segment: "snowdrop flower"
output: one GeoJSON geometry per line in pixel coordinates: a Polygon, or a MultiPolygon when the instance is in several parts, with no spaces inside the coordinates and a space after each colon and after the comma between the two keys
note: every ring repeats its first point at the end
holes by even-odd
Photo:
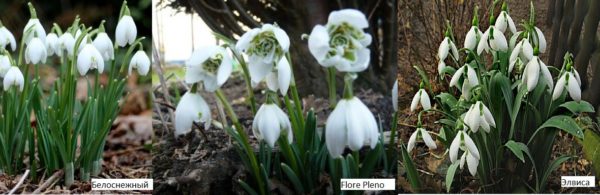
{"type": "Polygon", "coordinates": [[[441,43],[438,49],[438,58],[440,61],[444,61],[447,57],[450,51],[455,60],[459,60],[459,56],[457,48],[453,41],[446,36],[442,42],[441,43]]]}
{"type": "Polygon", "coordinates": [[[260,140],[264,140],[272,149],[280,136],[286,136],[289,144],[293,141],[293,133],[291,129],[291,125],[290,121],[288,117],[276,104],[272,103],[266,103],[261,106],[257,112],[252,125],[253,134],[260,140]]]}
{"type": "Polygon", "coordinates": [[[39,62],[44,63],[46,62],[47,54],[46,47],[41,39],[37,37],[33,37],[35,38],[32,38],[28,45],[27,45],[25,53],[25,59],[26,63],[38,64],[39,62]]]}
{"type": "Polygon", "coordinates": [[[42,43],[44,43],[47,35],[42,25],[39,20],[40,19],[35,18],[31,18],[26,25],[23,31],[24,33],[25,43],[28,45],[33,38],[37,37],[41,39],[42,43]],[[26,30],[30,29],[31,27],[31,29],[28,34],[26,30]]]}
{"type": "Polygon", "coordinates": [[[199,93],[191,92],[186,92],[181,98],[176,108],[175,115],[175,133],[174,133],[176,137],[183,134],[189,132],[192,126],[193,122],[200,122],[204,123],[204,128],[207,129],[210,127],[211,119],[211,112],[210,108],[206,102],[199,93]]]}
{"type": "Polygon", "coordinates": [[[508,11],[504,10],[502,11],[501,11],[495,23],[495,28],[498,30],[503,33],[506,32],[507,27],[513,35],[514,34],[518,31],[516,31],[516,27],[513,20],[507,12],[508,11]]]}
{"type": "Polygon", "coordinates": [[[3,86],[5,91],[9,90],[11,86],[15,86],[20,88],[19,89],[22,93],[24,86],[24,77],[22,73],[18,67],[14,66],[13,66],[11,67],[10,67],[5,75],[3,82],[3,86]]]}
{"type": "Polygon", "coordinates": [[[567,72],[562,75],[557,82],[557,83],[552,96],[552,100],[556,100],[559,96],[560,97],[564,89],[566,88],[568,93],[573,100],[580,101],[581,99],[581,95],[580,82],[579,77],[576,70],[572,69],[576,74],[571,73],[573,72],[567,72]]]}
{"type": "Polygon", "coordinates": [[[438,68],[437,66],[438,73],[440,76],[444,76],[442,74],[444,69],[446,66],[445,62],[440,60],[438,63],[438,68]]]}
{"type": "Polygon", "coordinates": [[[463,170],[465,162],[466,160],[468,167],[468,169],[471,175],[474,176],[476,175],[477,169],[479,163],[479,159],[474,156],[470,151],[465,151],[467,152],[464,152],[460,159],[459,166],[460,164],[460,169],[463,170]]]}
{"type": "Polygon", "coordinates": [[[417,137],[421,137],[427,146],[431,149],[436,149],[437,147],[435,142],[427,131],[423,128],[417,128],[415,132],[410,136],[407,147],[407,151],[410,152],[411,152],[414,147],[416,143],[417,137]]]}
{"type": "Polygon", "coordinates": [[[421,104],[423,110],[427,110],[431,109],[430,99],[428,94],[425,90],[421,88],[415,95],[412,100],[410,110],[413,111],[417,109],[418,104],[421,104]]]}
{"type": "Polygon", "coordinates": [[[12,67],[10,59],[7,55],[0,55],[0,77],[4,77],[8,70],[12,67]]]}
{"type": "Polygon", "coordinates": [[[497,51],[507,51],[508,49],[508,44],[506,38],[502,33],[502,32],[497,29],[493,26],[490,26],[483,34],[478,44],[477,49],[477,54],[481,54],[483,50],[487,51],[488,53],[490,50],[497,51]]]}
{"type": "Polygon", "coordinates": [[[340,158],[346,146],[355,151],[359,150],[364,145],[368,144],[372,149],[377,145],[379,134],[377,124],[375,118],[369,109],[356,97],[353,97],[349,99],[341,99],[326,121],[325,133],[326,145],[330,155],[334,158],[340,158]]]}
{"type": "Polygon", "coordinates": [[[478,131],[480,127],[485,131],[489,133],[490,131],[490,126],[492,127],[496,127],[495,121],[490,111],[481,101],[477,101],[476,103],[472,105],[465,115],[464,120],[464,122],[474,133],[478,131]]]}
{"type": "Polygon", "coordinates": [[[335,67],[338,71],[347,72],[359,72],[364,70],[368,67],[370,59],[370,51],[367,47],[371,44],[372,38],[369,34],[364,32],[363,29],[368,28],[369,24],[365,15],[360,11],[353,9],[345,9],[331,12],[328,18],[328,23],[325,25],[316,25],[313,29],[308,39],[309,51],[318,62],[321,65],[325,67],[335,67]]]}
{"type": "Polygon", "coordinates": [[[68,32],[66,32],[60,36],[58,42],[59,44],[59,48],[60,52],[56,52],[58,56],[62,57],[65,50],[67,51],[67,55],[69,56],[73,56],[74,52],[75,40],[72,34],[68,32]]]}
{"type": "Polygon", "coordinates": [[[260,28],[255,28],[243,34],[236,44],[236,50],[244,52],[248,55],[249,70],[251,79],[254,83],[258,83],[264,79],[273,69],[275,65],[284,55],[289,50],[290,42],[288,35],[282,29],[275,25],[265,24],[260,28]]]}
{"type": "Polygon", "coordinates": [[[58,54],[59,52],[59,43],[58,36],[54,33],[49,33],[46,37],[46,44],[47,55],[50,56],[54,55],[55,53],[58,54]]]}
{"type": "Polygon", "coordinates": [[[130,9],[126,8],[126,14],[122,16],[117,25],[115,32],[115,42],[116,42],[118,46],[123,47],[127,45],[128,44],[133,44],[136,38],[137,34],[137,30],[136,25],[132,17],[128,14],[129,10],[130,9]]]}
{"type": "Polygon", "coordinates": [[[518,58],[520,58],[522,62],[526,63],[533,58],[533,48],[529,42],[529,39],[525,38],[524,38],[516,45],[511,53],[509,60],[509,67],[508,71],[511,73],[516,63],[518,58]]]}
{"type": "Polygon", "coordinates": [[[1,22],[0,23],[0,48],[4,48],[3,49],[8,45],[10,44],[12,51],[16,51],[16,41],[12,33],[4,26],[3,26],[1,22]]]}
{"type": "Polygon", "coordinates": [[[291,68],[287,59],[288,58],[282,57],[275,68],[276,70],[271,71],[267,76],[266,79],[267,86],[270,90],[275,91],[279,90],[282,95],[285,96],[289,87],[291,81],[292,73],[291,68]]]}
{"type": "Polygon", "coordinates": [[[522,83],[525,83],[529,92],[531,92],[536,87],[541,74],[543,79],[545,79],[545,80],[548,85],[548,91],[551,91],[554,87],[552,76],[547,67],[539,58],[536,54],[530,61],[529,61],[525,67],[525,68],[522,79],[522,83]]]}
{"type": "Polygon", "coordinates": [[[464,78],[463,84],[461,89],[462,95],[466,100],[470,99],[471,91],[472,88],[480,84],[476,73],[474,69],[468,65],[466,63],[465,65],[457,70],[451,79],[450,83],[450,87],[458,87],[458,83],[460,78],[464,75],[466,68],[467,73],[465,77],[464,78]]]}
{"type": "Polygon", "coordinates": [[[106,32],[99,32],[93,42],[93,44],[102,55],[104,60],[113,60],[114,58],[114,54],[113,43],[109,37],[106,32]]]}
{"type": "Polygon", "coordinates": [[[542,31],[537,27],[534,27],[535,31],[535,32],[537,35],[537,39],[533,38],[531,38],[532,36],[530,35],[531,40],[532,39],[534,44],[538,46],[539,48],[540,53],[545,53],[547,46],[546,40],[544,35],[542,31]]]}
{"type": "Polygon", "coordinates": [[[193,52],[191,57],[186,63],[187,71],[186,69],[185,81],[190,84],[202,81],[206,90],[210,92],[214,92],[218,88],[228,79],[232,72],[233,66],[231,57],[227,54],[226,50],[222,47],[214,45],[216,46],[210,46],[199,49],[193,52]]]}
{"type": "Polygon", "coordinates": [[[393,83],[392,94],[392,102],[394,110],[396,113],[398,110],[398,80],[395,80],[394,85],[393,83]]]}
{"type": "Polygon", "coordinates": [[[129,65],[128,74],[131,74],[132,68],[136,68],[138,73],[139,74],[143,76],[147,75],[150,69],[150,60],[146,53],[142,50],[138,50],[131,59],[131,60],[129,65]]]}
{"type": "MultiPolygon", "coordinates": [[[[469,170],[472,175],[475,175],[479,161],[480,158],[478,149],[473,141],[465,131],[459,130],[457,134],[451,144],[449,150],[449,154],[451,162],[453,163],[457,160],[458,156],[459,148],[467,153],[466,160],[469,167],[469,170]]],[[[461,161],[463,161],[465,161],[461,158],[461,161]]],[[[462,163],[464,166],[464,162],[461,162],[462,163]]]]}
{"type": "Polygon", "coordinates": [[[478,43],[477,44],[478,39],[482,36],[482,33],[476,25],[472,26],[465,36],[464,47],[465,48],[475,51],[476,48],[478,43]]]}
{"type": "Polygon", "coordinates": [[[81,76],[83,76],[91,69],[97,69],[99,73],[102,73],[104,69],[104,59],[103,59],[101,54],[100,53],[91,43],[87,43],[79,53],[77,59],[77,68],[81,76]]]}

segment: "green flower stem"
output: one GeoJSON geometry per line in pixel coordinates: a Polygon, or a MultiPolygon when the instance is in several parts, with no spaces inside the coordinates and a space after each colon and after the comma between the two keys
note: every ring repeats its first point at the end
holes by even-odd
{"type": "Polygon", "coordinates": [[[291,58],[291,56],[289,52],[287,52],[285,56],[287,59],[290,65],[291,71],[291,78],[290,89],[291,93],[295,106],[298,121],[300,128],[300,129],[304,130],[304,121],[303,110],[302,105],[303,107],[302,101],[300,100],[296,85],[294,71],[293,73],[294,67],[293,62],[291,58]]]}
{"type": "MultiPolygon", "coordinates": [[[[17,66],[21,66],[23,61],[24,50],[25,46],[25,38],[22,38],[20,44],[18,60],[17,66]]],[[[27,37],[33,30],[33,26],[32,26],[25,30],[23,37],[27,37]]]]}
{"type": "Polygon", "coordinates": [[[235,127],[236,132],[241,136],[242,143],[240,144],[244,149],[247,153],[251,165],[252,171],[254,178],[259,185],[260,190],[261,194],[265,194],[264,184],[262,185],[261,173],[258,162],[255,155],[253,150],[248,141],[248,136],[245,132],[236,115],[232,107],[227,100],[221,89],[217,89],[215,93],[217,97],[221,102],[225,108],[226,113],[230,118],[235,127]]]}
{"type": "Polygon", "coordinates": [[[248,68],[246,63],[243,57],[236,52],[234,48],[230,48],[234,56],[238,61],[242,69],[244,78],[246,85],[248,96],[250,101],[250,105],[253,115],[256,114],[257,109],[256,106],[256,101],[251,83],[251,79],[250,77],[248,68]]]}
{"type": "Polygon", "coordinates": [[[335,74],[336,76],[336,71],[335,67],[330,67],[326,70],[328,71],[327,77],[329,93],[329,100],[330,108],[335,108],[336,103],[337,99],[336,90],[336,79],[335,74]]]}
{"type": "Polygon", "coordinates": [[[356,75],[353,73],[347,73],[344,78],[344,84],[343,98],[346,99],[350,99],[354,97],[353,90],[353,80],[354,80],[356,75]]]}
{"type": "Polygon", "coordinates": [[[65,185],[67,186],[71,186],[74,182],[74,167],[73,162],[67,162],[65,166],[65,185]]]}
{"type": "Polygon", "coordinates": [[[37,15],[36,11],[31,2],[28,2],[28,7],[31,15],[31,19],[37,19],[37,15]]]}

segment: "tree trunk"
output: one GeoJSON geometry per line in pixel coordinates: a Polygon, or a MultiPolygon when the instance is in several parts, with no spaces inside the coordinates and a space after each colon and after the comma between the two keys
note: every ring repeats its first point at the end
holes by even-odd
{"type": "Polygon", "coordinates": [[[574,10],[575,17],[572,25],[570,31],[567,44],[567,49],[571,52],[576,56],[578,51],[578,44],[577,44],[580,38],[580,34],[585,16],[588,10],[588,0],[577,0],[575,7],[575,12],[574,10]]]}
{"type": "Polygon", "coordinates": [[[560,24],[559,34],[557,39],[551,40],[557,45],[551,50],[557,52],[553,55],[549,55],[555,57],[552,62],[550,58],[548,61],[553,64],[552,65],[556,67],[560,67],[563,63],[564,53],[565,55],[566,50],[569,28],[572,23],[574,12],[573,8],[574,4],[574,0],[568,0],[564,3],[563,14],[560,24]]]}
{"type": "MultiPolygon", "coordinates": [[[[555,0],[554,3],[555,3],[553,16],[552,23],[552,39],[551,37],[552,42],[550,50],[548,62],[551,62],[551,58],[557,54],[557,45],[560,32],[560,24],[561,24],[564,1],[565,0],[555,0]]],[[[557,64],[553,64],[553,66],[558,66],[557,64]]]]}
{"type": "MultiPolygon", "coordinates": [[[[582,89],[587,89],[588,78],[587,77],[587,73],[590,57],[595,47],[595,41],[598,24],[600,20],[600,1],[596,0],[592,0],[590,3],[589,10],[585,19],[583,37],[581,41],[582,44],[577,56],[575,58],[574,64],[579,74],[583,76],[581,85],[582,89]]],[[[600,74],[595,74],[596,77],[600,76],[600,74]]]]}

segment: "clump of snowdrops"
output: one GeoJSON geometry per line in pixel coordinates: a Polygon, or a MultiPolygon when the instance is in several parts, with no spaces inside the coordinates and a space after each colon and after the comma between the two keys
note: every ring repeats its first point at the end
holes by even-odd
{"type": "Polygon", "coordinates": [[[86,181],[101,172],[102,156],[106,137],[120,108],[119,102],[124,93],[124,88],[127,77],[134,67],[139,75],[147,75],[150,69],[150,61],[141,43],[144,37],[137,38],[137,28],[125,1],[120,11],[119,21],[115,31],[114,44],[104,27],[104,21],[97,27],[85,26],[77,16],[71,26],[62,28],[55,23],[51,28],[45,28],[40,21],[32,4],[28,4],[31,15],[30,19],[23,29],[23,36],[18,45],[11,31],[0,23],[0,75],[3,80],[3,88],[0,92],[1,111],[0,140],[0,173],[15,174],[26,166],[23,161],[28,157],[28,165],[34,180],[39,168],[43,168],[48,175],[59,169],[64,169],[66,186],[74,182],[75,169],[79,170],[81,180],[86,181]],[[50,89],[41,88],[38,70],[40,66],[56,66],[59,74],[50,89]],[[83,78],[86,82],[87,94],[85,100],[76,100],[77,80],[83,78]],[[108,74],[108,82],[102,85],[99,80],[100,74],[108,74]],[[30,124],[31,117],[35,118],[35,126],[30,124]],[[124,55],[117,55],[124,49],[124,55]]]}
{"type": "Polygon", "coordinates": [[[476,8],[472,24],[460,50],[449,25],[438,51],[438,71],[440,84],[448,85],[447,90],[434,95],[428,78],[420,68],[415,67],[422,77],[422,83],[411,104],[411,111],[418,111],[417,127],[410,137],[406,146],[402,145],[402,158],[411,185],[416,192],[421,189],[420,179],[414,167],[410,154],[415,151],[415,145],[422,140],[429,149],[444,148],[442,155],[433,155],[439,158],[450,158],[445,181],[447,191],[451,191],[454,178],[457,173],[461,176],[464,169],[479,184],[481,192],[514,192],[509,190],[536,192],[544,192],[549,176],[561,163],[574,156],[564,155],[551,160],[552,146],[558,131],[563,131],[578,139],[583,139],[583,132],[578,123],[583,112],[593,112],[593,107],[581,99],[580,78],[573,65],[572,55],[568,54],[564,56],[564,63],[549,66],[538,56],[546,51],[546,41],[543,33],[535,24],[535,11],[532,3],[529,19],[522,22],[519,29],[509,14],[508,6],[504,1],[500,14],[493,13],[493,4],[490,15],[490,26],[482,34],[476,8]],[[422,124],[421,115],[428,112],[440,113],[441,118],[435,122],[441,127],[438,129],[425,129],[431,125],[422,124]],[[434,98],[432,107],[429,93],[434,98]]]}
{"type": "MultiPolygon", "coordinates": [[[[210,128],[212,117],[208,104],[199,93],[201,89],[214,94],[223,107],[233,125],[223,127],[234,139],[234,144],[250,176],[248,181],[237,181],[250,194],[270,194],[271,177],[290,184],[297,193],[313,193],[320,188],[322,174],[326,173],[330,176],[331,189],[339,193],[340,178],[371,177],[376,167],[383,164],[386,172],[391,173],[393,158],[387,158],[386,153],[393,154],[392,148],[385,152],[380,126],[368,108],[361,100],[354,96],[352,84],[358,74],[369,66],[371,36],[363,30],[369,25],[365,15],[358,10],[349,9],[331,12],[326,25],[316,25],[308,37],[308,44],[310,52],[323,67],[327,68],[330,97],[333,109],[328,118],[324,128],[318,127],[315,113],[310,109],[303,108],[295,83],[292,60],[293,55],[289,50],[291,42],[286,32],[276,24],[264,24],[245,33],[236,41],[217,34],[215,36],[224,41],[224,45],[204,47],[193,52],[186,64],[185,82],[193,86],[181,98],[175,111],[175,136],[189,132],[194,122],[204,123],[204,129],[210,128]],[[239,64],[247,89],[249,105],[255,115],[252,124],[252,133],[259,142],[259,151],[255,152],[250,143],[250,138],[245,129],[240,123],[231,105],[220,88],[232,74],[235,64],[239,64]],[[258,102],[253,95],[253,87],[264,81],[266,81],[265,98],[261,106],[256,109],[258,102]],[[345,73],[343,96],[338,100],[335,81],[336,72],[345,73]],[[360,158],[358,151],[365,146],[371,148],[365,157],[360,158]],[[345,151],[347,147],[351,150],[351,154],[345,151]]],[[[227,124],[226,120],[220,124],[227,124]]]]}

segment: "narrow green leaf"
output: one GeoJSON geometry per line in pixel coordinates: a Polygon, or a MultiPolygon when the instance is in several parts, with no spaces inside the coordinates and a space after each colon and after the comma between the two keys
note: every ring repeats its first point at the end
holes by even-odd
{"type": "Polygon", "coordinates": [[[445,182],[447,192],[449,192],[451,188],[451,186],[453,182],[454,176],[458,166],[459,166],[459,162],[458,161],[450,165],[447,171],[445,182]]]}
{"type": "Polygon", "coordinates": [[[560,107],[562,107],[566,108],[570,111],[575,114],[580,113],[586,112],[591,113],[595,112],[595,110],[593,106],[589,103],[583,100],[579,102],[575,101],[572,101],[566,102],[560,105],[560,107]]]}
{"type": "Polygon", "coordinates": [[[410,184],[413,189],[414,192],[418,192],[421,188],[421,186],[418,173],[415,166],[406,149],[404,145],[402,145],[400,149],[401,150],[404,168],[406,169],[406,173],[410,184]]]}
{"type": "Polygon", "coordinates": [[[552,161],[552,162],[549,167],[545,170],[543,175],[540,181],[541,185],[542,185],[540,190],[543,190],[546,184],[547,184],[547,180],[552,171],[556,170],[560,165],[561,164],[571,158],[571,156],[562,156],[552,161]]]}
{"type": "Polygon", "coordinates": [[[530,139],[530,142],[540,130],[545,128],[552,127],[560,129],[580,139],[583,139],[584,135],[582,130],[579,126],[574,119],[569,116],[562,115],[558,115],[549,119],[537,129],[530,139]]]}
{"type": "Polygon", "coordinates": [[[522,143],[513,141],[514,140],[510,140],[504,145],[507,147],[524,163],[525,161],[525,159],[523,153],[524,150],[528,150],[526,145],[522,143]]]}
{"type": "Polygon", "coordinates": [[[369,152],[364,160],[363,159],[362,165],[360,168],[360,172],[359,176],[362,178],[368,178],[372,176],[372,173],[375,168],[375,166],[381,156],[382,152],[382,146],[381,142],[379,143],[378,143],[375,149],[369,151],[369,152]]]}
{"type": "Polygon", "coordinates": [[[243,189],[244,187],[244,190],[247,190],[245,191],[252,195],[258,195],[258,193],[248,185],[248,184],[241,180],[238,180],[238,182],[243,189]]]}
{"type": "Polygon", "coordinates": [[[292,183],[294,187],[299,194],[304,194],[305,191],[299,178],[298,177],[290,167],[284,163],[281,163],[281,167],[288,178],[292,183]]]}

